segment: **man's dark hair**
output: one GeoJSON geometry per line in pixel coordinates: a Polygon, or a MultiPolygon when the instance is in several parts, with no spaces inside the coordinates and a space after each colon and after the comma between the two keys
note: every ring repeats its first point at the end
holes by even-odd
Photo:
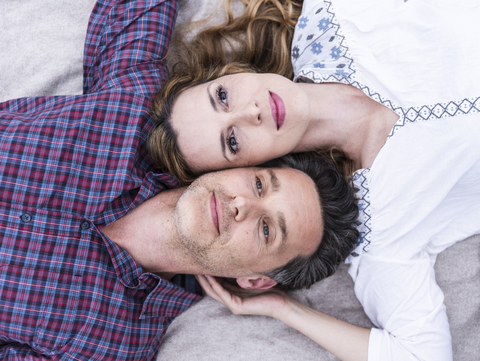
{"type": "Polygon", "coordinates": [[[264,274],[277,282],[277,287],[285,290],[309,287],[314,283],[333,274],[339,265],[350,253],[354,249],[359,233],[355,225],[358,215],[358,209],[355,199],[353,189],[344,177],[340,174],[331,160],[315,152],[289,154],[265,163],[260,167],[277,168],[291,168],[299,170],[307,174],[314,182],[319,196],[324,227],[323,234],[320,244],[316,251],[308,257],[302,256],[297,257],[284,266],[269,271],[264,274]]]}

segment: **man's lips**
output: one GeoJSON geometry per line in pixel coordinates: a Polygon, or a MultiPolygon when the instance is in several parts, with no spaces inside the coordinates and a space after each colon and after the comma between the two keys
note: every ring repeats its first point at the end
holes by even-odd
{"type": "Polygon", "coordinates": [[[286,113],[284,103],[280,96],[272,92],[269,92],[270,96],[269,99],[269,103],[271,108],[272,116],[276,124],[278,130],[281,128],[284,122],[286,113]]]}
{"type": "Polygon", "coordinates": [[[213,193],[210,200],[210,206],[211,214],[213,222],[214,225],[217,230],[218,234],[220,234],[219,229],[219,220],[217,208],[217,202],[215,197],[215,193],[213,193]]]}

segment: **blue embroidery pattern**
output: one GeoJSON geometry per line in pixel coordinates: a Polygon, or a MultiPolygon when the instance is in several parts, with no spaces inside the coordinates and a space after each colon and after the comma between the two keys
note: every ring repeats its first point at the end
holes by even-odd
{"type": "Polygon", "coordinates": [[[340,58],[341,53],[341,49],[339,47],[335,46],[332,49],[331,47],[331,52],[330,54],[332,58],[332,59],[337,60],[340,58]]]}
{"type": "Polygon", "coordinates": [[[292,49],[292,58],[297,59],[299,56],[299,48],[296,46],[295,45],[292,49]]]}
{"type": "Polygon", "coordinates": [[[393,110],[400,115],[400,118],[394,126],[387,138],[391,137],[406,124],[421,121],[451,117],[473,113],[480,113],[480,97],[475,98],[467,98],[456,101],[451,101],[447,103],[439,103],[431,105],[427,105],[412,107],[405,109],[401,107],[397,107],[393,110]]]}
{"type": "Polygon", "coordinates": [[[318,42],[319,43],[313,43],[311,49],[312,52],[317,55],[321,53],[322,51],[323,46],[318,42]]]}
{"type": "Polygon", "coordinates": [[[333,11],[332,5],[330,1],[320,1],[309,11],[301,16],[296,26],[292,48],[292,63],[296,74],[299,69],[304,69],[306,64],[309,64],[311,68],[321,68],[326,70],[322,74],[335,74],[335,82],[342,78],[352,78],[355,73],[353,61],[349,53],[340,27],[333,11]],[[324,51],[328,49],[328,54],[324,51]]]}
{"type": "Polygon", "coordinates": [[[318,22],[317,28],[318,27],[320,31],[326,31],[330,24],[330,20],[326,17],[322,19],[318,22]]]}
{"type": "Polygon", "coordinates": [[[345,263],[351,263],[354,258],[364,253],[368,252],[371,242],[371,233],[372,229],[371,224],[371,219],[370,196],[367,175],[371,169],[363,169],[356,171],[353,175],[354,190],[358,201],[359,213],[359,217],[357,221],[357,228],[360,234],[354,250],[346,260],[345,263]]]}
{"type": "Polygon", "coordinates": [[[309,19],[307,18],[309,17],[303,16],[299,18],[297,26],[301,29],[305,28],[309,19]]]}

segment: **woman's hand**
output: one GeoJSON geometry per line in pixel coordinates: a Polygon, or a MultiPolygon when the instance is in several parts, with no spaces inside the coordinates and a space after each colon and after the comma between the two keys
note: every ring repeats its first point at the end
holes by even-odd
{"type": "Polygon", "coordinates": [[[233,314],[240,315],[261,315],[279,318],[284,311],[287,303],[291,299],[288,295],[281,291],[276,289],[259,290],[251,289],[244,289],[230,284],[223,280],[218,280],[214,277],[210,276],[197,275],[195,276],[207,295],[226,306],[233,314]]]}
{"type": "Polygon", "coordinates": [[[230,309],[234,314],[271,316],[283,322],[287,325],[301,332],[335,355],[343,361],[362,361],[367,359],[370,330],[353,325],[308,307],[284,293],[276,289],[260,290],[248,290],[233,286],[223,280],[219,281],[213,277],[197,275],[197,279],[207,294],[230,309]]]}

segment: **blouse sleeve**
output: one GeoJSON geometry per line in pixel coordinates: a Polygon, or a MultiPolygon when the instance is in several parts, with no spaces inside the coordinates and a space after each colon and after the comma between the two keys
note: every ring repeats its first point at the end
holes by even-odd
{"type": "Polygon", "coordinates": [[[358,276],[356,280],[355,289],[356,294],[363,306],[367,315],[378,328],[372,329],[369,342],[368,361],[392,361],[421,360],[444,361],[452,360],[452,346],[443,293],[437,284],[430,258],[426,252],[410,260],[385,259],[375,256],[364,255],[358,269],[358,276]]]}
{"type": "Polygon", "coordinates": [[[98,0],[91,15],[87,32],[84,53],[84,94],[91,93],[113,88],[130,89],[148,96],[157,93],[163,80],[166,76],[166,71],[163,59],[166,55],[178,8],[177,0],[98,0]]]}

